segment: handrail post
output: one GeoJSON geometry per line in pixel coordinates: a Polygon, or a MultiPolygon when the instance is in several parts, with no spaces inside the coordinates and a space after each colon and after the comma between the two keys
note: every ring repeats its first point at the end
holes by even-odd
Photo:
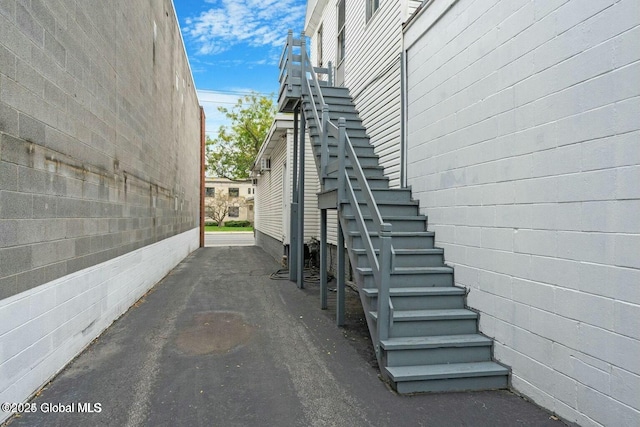
{"type": "Polygon", "coordinates": [[[346,137],[346,121],[344,117],[340,117],[338,120],[339,135],[338,142],[338,152],[337,150],[338,162],[338,209],[341,210],[341,204],[345,197],[345,192],[346,188],[345,177],[346,172],[345,159],[346,153],[345,149],[346,137]]]}
{"type": "Polygon", "coordinates": [[[328,61],[328,68],[327,66],[328,72],[328,86],[331,87],[333,86],[333,77],[332,62],[330,61],[328,61]]]}
{"type": "Polygon", "coordinates": [[[321,147],[321,181],[324,185],[324,179],[326,175],[326,170],[328,163],[329,156],[328,147],[328,129],[329,113],[329,109],[327,105],[322,106],[321,147]]]}
{"type": "Polygon", "coordinates": [[[379,346],[381,340],[385,340],[389,337],[390,315],[390,300],[389,285],[391,269],[391,225],[387,223],[383,223],[380,228],[379,233],[380,244],[379,267],[380,269],[378,277],[379,283],[376,284],[378,288],[378,319],[377,323],[378,337],[378,343],[375,344],[379,346]]]}
{"type": "Polygon", "coordinates": [[[289,264],[289,280],[293,282],[297,281],[297,262],[298,244],[299,240],[297,235],[298,231],[298,181],[298,156],[299,134],[298,129],[299,107],[294,108],[293,127],[293,157],[291,166],[292,174],[292,195],[290,211],[290,236],[288,266],[289,264]]]}
{"type": "Polygon", "coordinates": [[[298,228],[297,235],[298,239],[297,244],[297,282],[298,288],[304,288],[304,232],[305,188],[305,144],[306,123],[302,105],[298,106],[300,111],[299,142],[299,148],[298,185],[298,215],[297,224],[298,228]]]}
{"type": "Polygon", "coordinates": [[[307,60],[306,55],[306,38],[304,32],[301,32],[300,39],[300,52],[301,62],[300,60],[301,74],[300,79],[302,94],[305,94],[307,74],[306,63],[307,60]]]}
{"type": "Polygon", "coordinates": [[[292,78],[293,80],[292,71],[292,65],[293,35],[293,31],[289,28],[287,38],[287,61],[286,65],[287,69],[286,77],[287,83],[287,91],[291,92],[293,89],[292,78]]]}

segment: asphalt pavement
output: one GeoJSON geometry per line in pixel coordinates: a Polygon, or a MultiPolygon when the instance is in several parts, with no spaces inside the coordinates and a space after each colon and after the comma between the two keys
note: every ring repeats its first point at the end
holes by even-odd
{"type": "Polygon", "coordinates": [[[97,339],[31,401],[37,410],[9,420],[9,426],[387,426],[564,426],[551,414],[507,391],[495,391],[398,396],[380,380],[357,308],[357,293],[349,290],[347,326],[336,328],[333,310],[319,310],[318,284],[308,283],[303,291],[287,280],[273,280],[272,274],[281,267],[257,246],[203,248],[192,253],[97,339]]]}

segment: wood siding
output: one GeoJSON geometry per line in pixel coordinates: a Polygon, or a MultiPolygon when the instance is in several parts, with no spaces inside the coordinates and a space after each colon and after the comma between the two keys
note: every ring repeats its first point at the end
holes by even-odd
{"type": "MultiPolygon", "coordinates": [[[[400,186],[401,101],[401,80],[400,57],[402,49],[402,22],[416,9],[420,1],[382,1],[380,7],[368,22],[366,22],[365,2],[346,2],[346,47],[345,68],[345,86],[349,88],[361,117],[373,144],[393,188],[400,186]]],[[[336,5],[330,2],[324,11],[320,22],[323,28],[323,58],[325,65],[330,59],[337,67],[337,28],[336,5]]],[[[312,61],[316,64],[317,29],[313,28],[308,35],[311,37],[312,61]]]]}
{"type": "MultiPolygon", "coordinates": [[[[256,228],[263,233],[283,242],[286,232],[283,226],[283,218],[285,214],[283,207],[283,197],[287,197],[289,205],[292,197],[293,177],[291,166],[293,162],[293,131],[288,129],[286,138],[275,143],[271,156],[271,170],[263,172],[258,179],[256,194],[256,228]],[[283,179],[285,160],[287,165],[287,178],[289,182],[289,194],[283,195],[284,190],[283,179]]],[[[305,158],[305,216],[304,241],[306,242],[312,237],[319,238],[320,213],[317,206],[317,193],[320,189],[316,168],[310,146],[307,139],[305,158]]]]}

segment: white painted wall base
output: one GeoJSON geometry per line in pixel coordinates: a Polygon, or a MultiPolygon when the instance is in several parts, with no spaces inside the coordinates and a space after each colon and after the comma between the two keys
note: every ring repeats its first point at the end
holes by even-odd
{"type": "MultiPolygon", "coordinates": [[[[0,301],[0,402],[23,402],[54,376],[94,339],[182,260],[199,246],[199,229],[191,230],[86,269],[79,271],[0,301]]],[[[0,412],[0,423],[12,414],[0,412]]]]}

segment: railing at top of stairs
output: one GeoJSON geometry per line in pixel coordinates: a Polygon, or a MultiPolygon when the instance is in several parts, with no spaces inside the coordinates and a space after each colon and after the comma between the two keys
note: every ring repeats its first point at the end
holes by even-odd
{"type": "Polygon", "coordinates": [[[320,86],[321,82],[318,78],[318,74],[328,76],[322,82],[332,87],[331,62],[327,68],[313,67],[307,54],[304,34],[298,39],[294,39],[292,31],[289,31],[286,44],[280,59],[280,96],[295,97],[299,85],[300,97],[308,97],[316,124],[322,124],[318,127],[321,144],[321,182],[331,173],[337,172],[338,183],[337,190],[339,215],[342,210],[342,203],[349,202],[352,207],[358,228],[363,240],[367,256],[378,292],[378,309],[376,353],[380,357],[379,342],[388,338],[393,315],[393,307],[389,294],[389,287],[392,264],[391,224],[384,222],[347,132],[345,117],[339,117],[336,124],[329,118],[329,108],[324,99],[320,86]],[[380,245],[378,256],[375,250],[353,187],[346,168],[346,160],[349,160],[379,237],[380,245]],[[338,159],[329,164],[328,136],[338,141],[338,159]],[[316,106],[320,105],[321,115],[316,106]],[[294,48],[300,52],[294,54],[294,48]]]}

